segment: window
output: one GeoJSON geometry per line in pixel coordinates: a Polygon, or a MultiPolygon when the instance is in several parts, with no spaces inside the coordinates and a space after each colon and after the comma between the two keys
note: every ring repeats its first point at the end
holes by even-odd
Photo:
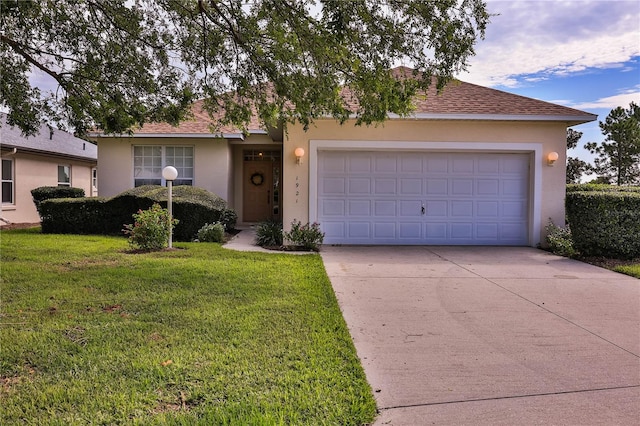
{"type": "Polygon", "coordinates": [[[14,204],[14,180],[13,159],[2,159],[1,168],[1,175],[2,204],[14,204]]]}
{"type": "Polygon", "coordinates": [[[97,189],[98,185],[97,170],[96,168],[92,168],[91,172],[92,174],[92,195],[97,195],[98,190],[97,189]]]}
{"type": "Polygon", "coordinates": [[[172,166],[176,168],[178,172],[178,178],[174,181],[174,185],[193,185],[194,167],[194,148],[191,146],[152,146],[134,146],[134,183],[135,187],[143,185],[163,185],[166,183],[162,177],[162,169],[167,166],[172,166]]]}
{"type": "Polygon", "coordinates": [[[70,175],[71,177],[71,167],[67,165],[58,165],[58,186],[71,186],[70,175]]]}

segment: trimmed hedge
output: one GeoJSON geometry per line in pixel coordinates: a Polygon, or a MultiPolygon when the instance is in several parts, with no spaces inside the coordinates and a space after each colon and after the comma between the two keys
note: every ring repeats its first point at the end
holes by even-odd
{"type": "Polygon", "coordinates": [[[586,191],[579,190],[566,193],[566,208],[567,218],[571,228],[575,248],[584,256],[602,256],[626,259],[640,257],[640,191],[630,191],[606,192],[609,190],[599,191],[586,191]]]}
{"type": "Polygon", "coordinates": [[[43,186],[31,190],[32,197],[37,210],[40,216],[42,216],[40,208],[42,202],[49,199],[66,198],[80,198],[85,197],[84,189],[80,188],[61,186],[43,186]]]}
{"type": "Polygon", "coordinates": [[[566,192],[608,192],[635,192],[640,193],[640,186],[621,186],[605,184],[568,184],[566,187],[566,192]]]}
{"type": "MultiPolygon", "coordinates": [[[[125,224],[133,223],[132,215],[141,210],[147,210],[156,202],[166,209],[168,193],[167,187],[149,185],[128,190],[110,199],[96,197],[92,198],[48,200],[42,203],[42,233],[60,233],[122,235],[122,230],[125,224]]],[[[222,198],[203,189],[189,186],[175,186],[173,193],[173,216],[180,221],[174,230],[174,239],[178,241],[190,241],[194,239],[199,229],[206,223],[221,222],[228,231],[235,228],[237,216],[233,210],[227,208],[227,204],[222,198]]]]}

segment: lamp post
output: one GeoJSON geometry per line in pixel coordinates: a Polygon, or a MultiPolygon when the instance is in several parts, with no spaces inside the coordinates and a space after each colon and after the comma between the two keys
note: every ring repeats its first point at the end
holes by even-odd
{"type": "Polygon", "coordinates": [[[176,168],[172,166],[168,166],[163,169],[162,174],[163,178],[167,181],[168,185],[168,205],[169,227],[169,232],[168,247],[172,249],[172,185],[173,181],[177,178],[178,172],[176,168]]]}

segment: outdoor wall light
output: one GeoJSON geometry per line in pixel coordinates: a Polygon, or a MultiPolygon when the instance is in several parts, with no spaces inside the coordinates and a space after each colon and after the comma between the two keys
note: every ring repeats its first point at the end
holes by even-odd
{"type": "Polygon", "coordinates": [[[302,159],[304,156],[305,152],[303,148],[299,147],[295,149],[294,154],[296,158],[296,163],[298,164],[302,164],[302,159]]]}
{"type": "Polygon", "coordinates": [[[548,166],[554,166],[555,162],[558,160],[559,156],[560,155],[556,152],[550,152],[547,156],[547,162],[548,166]]]}
{"type": "Polygon", "coordinates": [[[167,204],[168,206],[169,226],[169,230],[168,247],[172,249],[172,224],[173,220],[172,215],[172,185],[173,181],[177,178],[178,172],[176,168],[172,166],[167,166],[162,170],[162,174],[163,178],[167,181],[168,187],[168,200],[167,204]]]}

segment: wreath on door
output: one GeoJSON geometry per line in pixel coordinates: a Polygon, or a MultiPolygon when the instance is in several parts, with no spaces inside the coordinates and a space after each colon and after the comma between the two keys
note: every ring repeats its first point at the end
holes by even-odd
{"type": "Polygon", "coordinates": [[[256,172],[252,174],[250,178],[251,183],[256,186],[261,186],[264,182],[264,176],[263,174],[259,172],[256,172]]]}

